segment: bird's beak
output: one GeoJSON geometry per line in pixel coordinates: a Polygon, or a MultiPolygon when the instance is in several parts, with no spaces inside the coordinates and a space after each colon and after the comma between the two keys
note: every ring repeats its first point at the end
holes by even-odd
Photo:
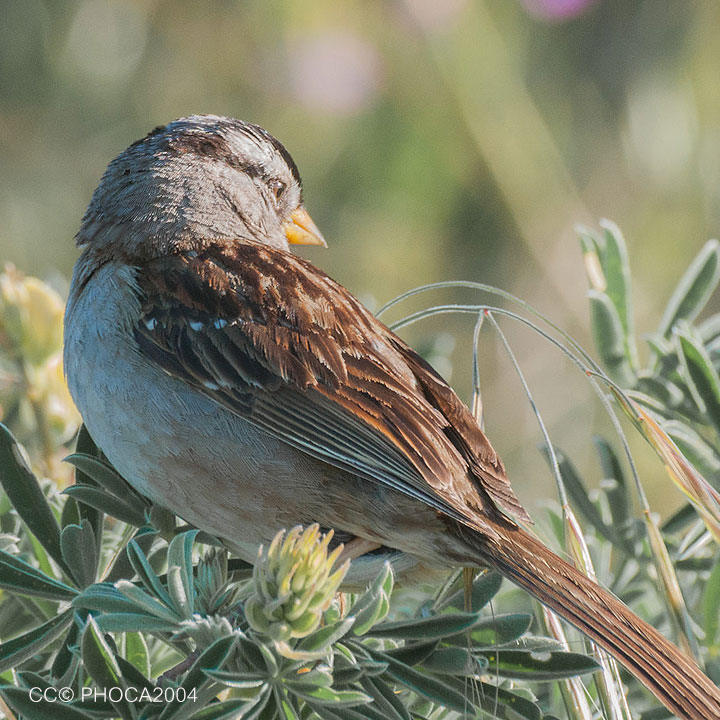
{"type": "Polygon", "coordinates": [[[327,247],[327,243],[305,208],[301,205],[292,214],[289,220],[284,223],[283,228],[287,239],[290,244],[316,245],[327,247]]]}

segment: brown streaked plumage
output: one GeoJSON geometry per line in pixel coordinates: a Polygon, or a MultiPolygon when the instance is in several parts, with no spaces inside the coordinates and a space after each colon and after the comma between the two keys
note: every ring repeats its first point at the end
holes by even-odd
{"type": "Polygon", "coordinates": [[[614,655],[679,717],[700,720],[720,717],[720,692],[685,655],[612,596],[555,555],[518,524],[528,518],[506,477],[504,467],[465,405],[434,370],[338,284],[309,263],[290,254],[287,239],[321,241],[303,208],[298,171],[282,145],[260,128],[232,119],[194,116],[158,129],[113,160],[88,208],[77,240],[84,250],[77,264],[67,311],[65,364],[70,388],[94,440],[131,484],[189,521],[223,538],[247,559],[283,525],[316,521],[341,533],[382,545],[396,563],[411,555],[432,566],[490,565],[548,605],[614,655]]]}
{"type": "Polygon", "coordinates": [[[202,250],[193,250],[154,260],[139,268],[142,314],[135,333],[141,350],[160,366],[271,433],[337,465],[394,487],[400,487],[450,516],[489,533],[483,517],[494,514],[494,502],[525,521],[529,519],[506,478],[503,464],[460,400],[434,370],[339,285],[309,263],[286,252],[252,243],[214,244],[202,250]],[[330,407],[336,424],[330,431],[326,426],[330,407]],[[291,419],[298,422],[301,438],[289,427],[291,419]]]}

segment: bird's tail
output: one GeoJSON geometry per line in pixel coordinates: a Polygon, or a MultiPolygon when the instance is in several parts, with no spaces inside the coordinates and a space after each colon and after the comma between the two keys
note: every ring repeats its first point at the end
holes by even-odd
{"type": "Polygon", "coordinates": [[[615,597],[556,555],[539,541],[522,529],[504,526],[496,538],[482,537],[458,528],[465,541],[476,553],[469,563],[493,567],[576,627],[619,661],[652,692],[663,704],[680,718],[691,720],[720,720],[720,691],[689,657],[666,639],[654,628],[638,617],[615,597]]]}

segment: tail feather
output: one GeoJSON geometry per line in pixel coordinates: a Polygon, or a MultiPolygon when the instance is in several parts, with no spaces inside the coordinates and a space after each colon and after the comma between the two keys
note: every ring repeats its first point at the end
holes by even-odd
{"type": "Polygon", "coordinates": [[[691,659],[661,635],[657,630],[634,614],[620,601],[556,555],[530,534],[521,529],[504,526],[495,538],[478,536],[458,527],[467,545],[471,546],[475,554],[470,563],[491,566],[571,623],[619,661],[669,709],[679,717],[689,720],[720,720],[720,691],[691,659]]]}

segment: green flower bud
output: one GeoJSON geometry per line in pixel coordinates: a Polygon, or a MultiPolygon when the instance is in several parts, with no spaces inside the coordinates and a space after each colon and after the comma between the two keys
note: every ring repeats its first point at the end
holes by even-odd
{"type": "Polygon", "coordinates": [[[261,547],[253,575],[254,592],[245,604],[245,614],[250,627],[257,632],[264,634],[279,642],[305,637],[317,629],[349,567],[349,560],[333,572],[333,567],[343,548],[342,544],[328,552],[332,531],[322,536],[318,525],[314,524],[304,529],[298,526],[288,532],[282,531],[276,535],[268,548],[261,547]]]}
{"type": "Polygon", "coordinates": [[[13,432],[24,441],[27,435],[42,437],[44,458],[47,462],[52,451],[71,437],[77,430],[80,420],[65,383],[62,366],[63,300],[55,291],[37,278],[25,275],[8,264],[0,275],[0,420],[7,422],[8,416],[13,418],[13,432]]]}
{"type": "Polygon", "coordinates": [[[24,275],[8,264],[4,273],[0,274],[0,325],[18,354],[32,364],[40,365],[62,350],[63,315],[64,309],[63,301],[53,289],[35,277],[24,275]]]}

